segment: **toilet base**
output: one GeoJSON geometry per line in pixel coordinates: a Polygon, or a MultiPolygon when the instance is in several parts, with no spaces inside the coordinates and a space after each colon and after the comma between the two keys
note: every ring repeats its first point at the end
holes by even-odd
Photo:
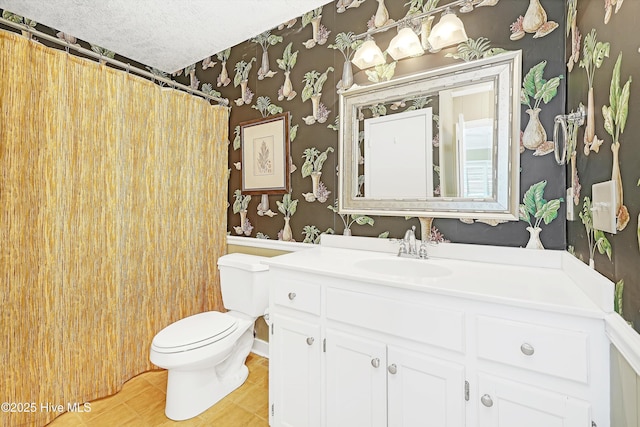
{"type": "Polygon", "coordinates": [[[247,330],[238,340],[227,358],[218,364],[204,368],[183,370],[179,369],[168,369],[168,375],[165,414],[169,419],[180,421],[195,417],[208,409],[241,385],[246,381],[249,372],[245,362],[250,350],[253,339],[253,330],[247,330]]]}
{"type": "MultiPolygon", "coordinates": [[[[167,394],[165,410],[165,415],[170,419],[177,421],[187,420],[196,416],[207,410],[245,382],[248,375],[248,368],[244,364],[237,374],[227,378],[223,381],[219,382],[211,382],[204,384],[196,390],[192,389],[190,393],[180,393],[178,388],[172,389],[177,392],[171,396],[167,394]]],[[[174,375],[173,382],[182,380],[174,375]]],[[[171,372],[170,370],[168,383],[171,383],[171,372]]],[[[192,372],[193,374],[202,375],[202,372],[192,372]]],[[[175,374],[184,374],[189,372],[178,372],[175,374]]],[[[193,384],[191,380],[188,383],[193,384]]]]}

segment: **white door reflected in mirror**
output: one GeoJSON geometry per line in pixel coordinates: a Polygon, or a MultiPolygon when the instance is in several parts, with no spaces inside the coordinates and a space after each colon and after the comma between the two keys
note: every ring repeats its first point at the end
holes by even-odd
{"type": "Polygon", "coordinates": [[[425,199],[433,196],[433,173],[432,124],[432,107],[418,110],[410,111],[384,116],[365,119],[364,164],[364,197],[376,199],[425,199]]]}

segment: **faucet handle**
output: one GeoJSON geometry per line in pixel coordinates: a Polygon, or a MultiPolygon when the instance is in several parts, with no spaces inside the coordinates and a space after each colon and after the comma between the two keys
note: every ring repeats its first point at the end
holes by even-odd
{"type": "Polygon", "coordinates": [[[402,254],[406,254],[407,252],[407,248],[405,243],[404,240],[399,240],[399,245],[398,256],[400,256],[402,254]]]}
{"type": "Polygon", "coordinates": [[[418,252],[418,257],[421,259],[428,259],[427,248],[426,246],[428,244],[424,241],[422,241],[418,252]]]}

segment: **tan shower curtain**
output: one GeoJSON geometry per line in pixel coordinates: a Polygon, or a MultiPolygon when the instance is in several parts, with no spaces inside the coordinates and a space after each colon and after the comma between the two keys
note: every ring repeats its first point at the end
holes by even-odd
{"type": "Polygon", "coordinates": [[[147,359],[151,339],[158,330],[180,317],[221,306],[216,259],[223,253],[226,230],[228,109],[176,91],[42,45],[15,34],[0,32],[0,340],[0,402],[15,402],[15,412],[0,412],[0,426],[43,425],[57,415],[40,405],[80,403],[117,392],[127,379],[153,367],[147,359]],[[35,411],[24,410],[24,403],[34,403],[35,411]]]}

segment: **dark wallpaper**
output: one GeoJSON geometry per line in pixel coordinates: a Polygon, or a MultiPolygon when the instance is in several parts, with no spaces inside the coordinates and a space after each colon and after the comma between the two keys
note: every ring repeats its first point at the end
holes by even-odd
{"type": "MultiPolygon", "coordinates": [[[[582,49],[586,35],[595,29],[598,42],[610,43],[609,56],[605,57],[600,68],[595,71],[593,81],[595,124],[595,135],[603,141],[597,153],[592,151],[586,156],[584,152],[584,139],[585,127],[579,128],[578,137],[576,167],[581,189],[580,203],[575,209],[582,209],[585,196],[591,197],[591,184],[612,180],[613,162],[612,146],[613,138],[605,129],[602,107],[610,105],[610,90],[615,63],[621,53],[620,82],[621,87],[631,78],[626,125],[620,135],[619,164],[624,194],[624,204],[628,212],[628,224],[614,235],[605,232],[604,236],[610,244],[611,260],[596,248],[593,258],[596,270],[615,282],[623,281],[623,316],[629,321],[636,321],[640,307],[640,268],[638,220],[640,209],[640,152],[637,140],[640,133],[640,99],[637,95],[640,82],[640,44],[632,32],[640,15],[640,2],[634,1],[619,2],[618,13],[614,4],[608,14],[603,0],[578,0],[577,5],[577,27],[581,35],[580,60],[584,57],[582,49]]],[[[568,109],[574,109],[581,103],[587,106],[589,87],[585,69],[576,65],[568,77],[568,109]]],[[[567,221],[567,243],[584,262],[589,262],[590,253],[586,230],[581,220],[567,221]]]]}
{"type": "MultiPolygon", "coordinates": [[[[336,3],[330,3],[322,9],[321,25],[330,31],[327,41],[309,48],[304,46],[313,34],[310,25],[303,28],[301,18],[291,28],[275,29],[271,33],[282,37],[284,41],[269,47],[270,69],[279,72],[272,77],[259,80],[257,70],[261,61],[262,47],[250,40],[232,48],[227,66],[230,71],[235,63],[257,58],[249,76],[249,86],[254,93],[253,104],[259,96],[268,96],[272,103],[291,113],[293,124],[298,126],[295,139],[291,144],[291,155],[296,169],[292,174],[292,199],[298,199],[296,211],[290,221],[295,241],[304,241],[303,228],[314,225],[322,233],[330,229],[342,234],[344,227],[342,220],[327,207],[333,204],[337,186],[336,177],[338,133],[327,126],[335,123],[339,98],[336,87],[341,77],[344,59],[340,51],[328,48],[339,32],[361,33],[367,31],[367,23],[376,12],[378,2],[370,0],[338,14],[336,3]],[[334,149],[323,166],[321,180],[330,193],[327,202],[307,202],[302,194],[311,191],[311,178],[302,178],[303,152],[311,146],[322,152],[330,147],[334,149]],[[311,102],[301,102],[304,75],[312,70],[321,73],[332,68],[322,92],[321,101],[330,112],[325,123],[306,124],[304,118],[311,114],[311,102]],[[277,68],[276,61],[290,42],[294,51],[298,51],[297,62],[290,75],[298,94],[295,99],[278,101],[278,90],[284,81],[283,72],[277,68]]],[[[546,60],[545,77],[565,75],[565,38],[564,33],[565,9],[561,1],[542,1],[549,19],[559,23],[559,27],[547,35],[534,39],[532,33],[512,42],[510,27],[528,8],[529,0],[508,0],[491,7],[479,7],[470,13],[461,15],[470,39],[487,38],[492,48],[523,51],[523,75],[536,64],[546,60]]],[[[448,240],[453,242],[518,246],[526,246],[529,236],[525,222],[510,222],[493,226],[482,223],[467,224],[455,219],[435,219],[433,226],[448,240]]],[[[545,199],[564,197],[564,168],[556,164],[552,154],[534,156],[534,151],[524,150],[521,160],[521,195],[533,184],[543,180],[548,182],[545,192],[545,199]]],[[[352,235],[375,236],[386,233],[391,237],[399,237],[414,224],[419,230],[419,220],[376,216],[373,225],[351,225],[352,235]]],[[[457,51],[455,46],[436,53],[397,61],[395,77],[460,61],[446,56],[457,51]]],[[[257,215],[258,196],[253,196],[249,204],[247,216],[253,228],[250,235],[276,239],[283,226],[282,214],[271,217],[257,215]]],[[[545,248],[562,249],[566,248],[564,210],[562,206],[558,218],[542,228],[541,238],[545,248]]],[[[550,139],[555,115],[563,111],[566,94],[564,80],[555,98],[542,107],[540,117],[550,139]]],[[[261,117],[259,112],[250,105],[233,105],[230,127],[232,131],[239,123],[261,117]]],[[[241,187],[241,173],[233,165],[241,160],[240,150],[231,149],[229,162],[231,173],[229,184],[230,204],[234,201],[234,192],[241,187]]],[[[409,10],[404,1],[385,1],[391,19],[400,20],[409,10]]],[[[240,96],[240,89],[231,85],[219,88],[223,96],[233,101],[240,96]]],[[[374,37],[383,50],[397,31],[393,29],[374,37]]],[[[236,235],[235,227],[240,226],[240,217],[229,208],[229,233],[236,235]]],[[[216,65],[210,72],[201,73],[201,82],[214,81],[219,70],[216,65]]],[[[354,67],[356,84],[367,84],[366,74],[354,67]]],[[[269,207],[277,213],[276,201],[282,201],[282,196],[269,196],[269,207]]],[[[527,125],[528,116],[522,107],[522,130],[527,125]]]]}

